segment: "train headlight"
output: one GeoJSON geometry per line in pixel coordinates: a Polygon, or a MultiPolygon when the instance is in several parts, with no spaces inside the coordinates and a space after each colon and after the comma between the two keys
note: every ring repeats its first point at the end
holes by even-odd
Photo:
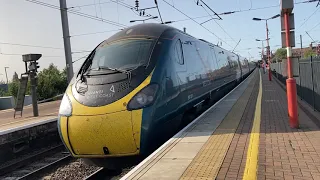
{"type": "Polygon", "coordinates": [[[71,102],[67,94],[65,93],[61,102],[59,110],[59,115],[63,116],[67,116],[67,117],[71,116],[72,112],[72,107],[71,102]]]}
{"type": "Polygon", "coordinates": [[[139,94],[138,94],[136,98],[137,102],[141,105],[143,105],[147,104],[148,100],[148,98],[146,94],[141,93],[139,94]]]}
{"type": "Polygon", "coordinates": [[[144,108],[150,106],[154,103],[155,99],[159,86],[158,84],[150,84],[137,93],[129,102],[127,106],[128,111],[129,110],[132,110],[144,108]]]}

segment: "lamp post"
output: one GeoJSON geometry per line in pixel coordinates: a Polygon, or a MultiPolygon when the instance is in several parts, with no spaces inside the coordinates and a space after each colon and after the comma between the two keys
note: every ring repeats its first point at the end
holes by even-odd
{"type": "Polygon", "coordinates": [[[262,50],[261,51],[260,54],[261,52],[261,59],[265,64],[266,62],[266,60],[264,60],[264,50],[265,46],[264,48],[264,43],[262,42],[267,41],[271,39],[269,38],[264,40],[256,39],[256,41],[261,41],[262,43],[261,48],[257,47],[262,50]]]}
{"type": "Polygon", "coordinates": [[[154,16],[146,19],[138,20],[131,20],[130,23],[141,21],[143,21],[144,24],[145,22],[146,21],[151,19],[155,19],[159,17],[158,16],[154,16]]]}
{"type": "Polygon", "coordinates": [[[281,16],[279,15],[281,14],[278,14],[276,15],[266,19],[257,18],[253,18],[254,21],[260,21],[264,20],[266,23],[266,28],[267,40],[266,38],[267,42],[267,55],[269,66],[269,81],[271,81],[271,73],[270,62],[271,64],[270,57],[270,50],[269,39],[269,35],[268,22],[267,24],[268,20],[275,19],[281,16]]]}
{"type": "Polygon", "coordinates": [[[10,67],[4,67],[5,68],[6,80],[8,85],[8,81],[7,70],[6,69],[10,67]]]}
{"type": "Polygon", "coordinates": [[[295,30],[294,21],[294,15],[292,12],[294,8],[294,1],[292,0],[282,0],[280,1],[281,13],[281,33],[283,41],[282,42],[282,47],[286,47],[287,49],[287,65],[288,77],[286,80],[287,99],[288,109],[289,124],[291,128],[299,128],[298,112],[297,93],[296,85],[296,81],[293,76],[292,61],[292,47],[295,47],[295,35],[294,28],[295,30]]]}

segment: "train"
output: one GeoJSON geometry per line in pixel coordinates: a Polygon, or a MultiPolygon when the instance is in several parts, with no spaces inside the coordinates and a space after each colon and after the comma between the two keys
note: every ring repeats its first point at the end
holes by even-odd
{"type": "Polygon", "coordinates": [[[225,94],[239,83],[255,69],[255,65],[244,58],[219,46],[202,39],[198,39],[178,29],[164,24],[144,23],[123,29],[97,45],[75,74],[67,88],[61,102],[58,119],[58,129],[62,141],[73,157],[85,159],[100,165],[100,162],[104,162],[103,166],[113,166],[120,162],[150,153],[156,148],[154,144],[160,139],[175,132],[184,124],[184,115],[188,112],[196,112],[202,106],[225,94]]]}

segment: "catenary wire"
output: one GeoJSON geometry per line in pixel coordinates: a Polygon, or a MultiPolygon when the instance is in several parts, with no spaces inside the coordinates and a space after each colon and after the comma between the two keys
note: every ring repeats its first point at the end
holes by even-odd
{"type": "MultiPolygon", "coordinates": [[[[90,19],[99,21],[116,26],[124,28],[124,27],[128,27],[126,25],[122,24],[112,21],[102,18],[96,17],[95,16],[83,13],[68,9],[67,8],[67,12],[90,19]]],[[[47,3],[41,1],[33,0],[26,0],[26,1],[40,5],[55,9],[60,10],[62,10],[58,6],[47,3]]]]}
{"type": "Polygon", "coordinates": [[[232,48],[232,46],[225,41],[219,37],[214,33],[207,28],[203,26],[192,18],[177,8],[169,3],[165,0],[163,0],[164,2],[173,8],[178,11],[182,14],[187,17],[191,20],[193,21],[200,26],[205,29],[216,37],[223,42],[232,48]]]}

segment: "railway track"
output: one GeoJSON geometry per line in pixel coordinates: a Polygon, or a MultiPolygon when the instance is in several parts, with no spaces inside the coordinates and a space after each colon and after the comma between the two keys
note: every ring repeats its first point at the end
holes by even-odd
{"type": "Polygon", "coordinates": [[[87,180],[92,180],[97,179],[108,178],[104,176],[108,176],[108,174],[106,170],[107,169],[101,168],[99,168],[99,169],[89,176],[84,179],[87,180]]]}
{"type": "Polygon", "coordinates": [[[110,180],[119,179],[123,176],[130,171],[131,168],[124,169],[116,171],[114,170],[109,170],[104,168],[100,168],[93,173],[85,178],[83,179],[88,180],[94,180],[98,179],[105,180],[110,180]]]}
{"type": "Polygon", "coordinates": [[[58,145],[53,147],[52,147],[42,151],[34,154],[12,162],[0,167],[1,174],[0,179],[36,179],[49,172],[56,168],[57,168],[73,160],[72,156],[65,152],[65,149],[63,145],[58,145]]]}

